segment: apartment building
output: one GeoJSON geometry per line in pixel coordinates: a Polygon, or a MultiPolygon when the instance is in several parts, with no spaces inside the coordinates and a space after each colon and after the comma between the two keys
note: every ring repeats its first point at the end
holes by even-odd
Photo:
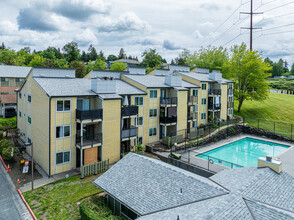
{"type": "Polygon", "coordinates": [[[17,99],[15,90],[19,88],[22,84],[24,80],[31,70],[31,67],[12,66],[4,65],[0,65],[0,115],[3,117],[9,117],[17,115],[15,111],[16,107],[16,101],[17,99]]]}
{"type": "MultiPolygon", "coordinates": [[[[220,97],[219,101],[211,100],[212,104],[219,105],[228,101],[228,91],[224,91],[231,82],[224,79],[207,81],[198,79],[195,75],[204,75],[188,71],[190,67],[171,67],[166,70],[156,70],[149,75],[145,75],[145,68],[139,67],[130,67],[125,71],[93,70],[82,79],[75,77],[75,69],[49,68],[35,67],[31,70],[24,83],[18,92],[18,125],[24,142],[34,142],[34,156],[36,161],[49,176],[96,162],[109,159],[111,164],[117,162],[125,153],[130,151],[139,143],[146,147],[146,144],[162,142],[166,145],[170,143],[168,138],[177,134],[184,130],[191,133],[192,127],[195,132],[199,124],[207,123],[207,116],[202,120],[203,113],[210,114],[210,109],[207,105],[214,96],[220,97]],[[221,86],[221,93],[211,97],[209,92],[214,84],[221,86]],[[206,108],[201,106],[205,96],[206,100],[206,108]],[[205,90],[202,84],[207,83],[205,90]]],[[[211,112],[223,119],[227,119],[228,111],[221,108],[211,112]]],[[[210,78],[214,75],[207,73],[205,77],[210,78]]],[[[219,77],[218,73],[212,72],[219,77]]],[[[229,106],[221,105],[225,108],[229,106]]]]}

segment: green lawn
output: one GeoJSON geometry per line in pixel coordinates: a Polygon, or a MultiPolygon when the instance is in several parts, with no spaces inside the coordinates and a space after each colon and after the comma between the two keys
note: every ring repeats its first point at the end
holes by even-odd
{"type": "Polygon", "coordinates": [[[54,219],[58,220],[67,219],[80,219],[79,206],[78,208],[77,202],[81,201],[82,199],[101,192],[96,186],[92,186],[92,182],[99,176],[95,176],[89,177],[82,180],[77,176],[55,182],[34,190],[34,193],[28,192],[23,194],[26,200],[29,204],[38,219],[54,219]]]}
{"type": "Polygon", "coordinates": [[[270,93],[269,97],[270,98],[265,101],[261,102],[253,101],[245,101],[241,109],[241,113],[237,113],[238,103],[236,100],[235,104],[235,115],[239,115],[237,116],[252,118],[268,120],[272,121],[276,121],[294,124],[294,95],[278,94],[274,93],[270,93]]]}
{"type": "Polygon", "coordinates": [[[238,101],[235,102],[235,115],[245,117],[245,123],[247,123],[251,126],[262,128],[262,129],[271,131],[276,133],[290,138],[294,138],[294,125],[290,125],[294,123],[294,95],[278,94],[274,93],[270,93],[269,99],[265,101],[261,102],[253,101],[245,101],[241,109],[241,113],[237,113],[236,111],[238,107],[238,101]],[[260,119],[259,121],[255,119],[260,119]]]}

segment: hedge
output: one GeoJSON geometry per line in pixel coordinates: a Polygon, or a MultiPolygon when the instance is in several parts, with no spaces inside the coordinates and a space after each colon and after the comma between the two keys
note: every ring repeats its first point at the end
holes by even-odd
{"type": "Polygon", "coordinates": [[[123,217],[113,215],[111,210],[107,205],[107,199],[97,195],[94,196],[89,198],[85,200],[80,203],[80,210],[81,220],[120,220],[125,218],[121,218],[123,217]]]}

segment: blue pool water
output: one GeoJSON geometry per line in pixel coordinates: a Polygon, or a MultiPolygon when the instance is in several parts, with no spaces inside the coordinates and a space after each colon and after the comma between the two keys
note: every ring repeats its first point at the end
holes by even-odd
{"type": "Polygon", "coordinates": [[[212,163],[216,163],[221,164],[225,166],[234,168],[237,167],[242,167],[257,166],[258,158],[261,157],[265,157],[268,155],[274,157],[286,150],[290,146],[278,144],[270,142],[255,139],[251,138],[245,138],[234,142],[212,150],[206,152],[202,154],[197,155],[197,157],[202,158],[208,160],[212,163]]]}

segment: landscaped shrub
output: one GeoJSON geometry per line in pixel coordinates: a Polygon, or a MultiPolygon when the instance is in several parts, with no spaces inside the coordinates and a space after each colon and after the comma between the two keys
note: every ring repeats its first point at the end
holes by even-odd
{"type": "Polygon", "coordinates": [[[9,148],[5,148],[2,152],[2,155],[4,159],[8,161],[13,160],[13,158],[15,154],[15,148],[11,147],[7,147],[9,148]],[[14,151],[13,157],[11,157],[12,148],[14,151]]]}
{"type": "Polygon", "coordinates": [[[81,220],[98,220],[109,219],[118,220],[123,219],[122,217],[113,215],[111,209],[107,206],[107,202],[106,198],[101,197],[97,195],[95,196],[94,196],[81,202],[80,207],[79,205],[80,209],[81,220]]]}
{"type": "Polygon", "coordinates": [[[9,118],[5,119],[7,118],[4,119],[4,118],[0,120],[0,127],[7,127],[16,128],[17,126],[17,121],[16,117],[12,117],[14,118],[9,118]]]}
{"type": "Polygon", "coordinates": [[[10,144],[8,140],[4,139],[3,139],[1,140],[0,141],[0,153],[2,153],[2,151],[10,146],[10,144]]]}

